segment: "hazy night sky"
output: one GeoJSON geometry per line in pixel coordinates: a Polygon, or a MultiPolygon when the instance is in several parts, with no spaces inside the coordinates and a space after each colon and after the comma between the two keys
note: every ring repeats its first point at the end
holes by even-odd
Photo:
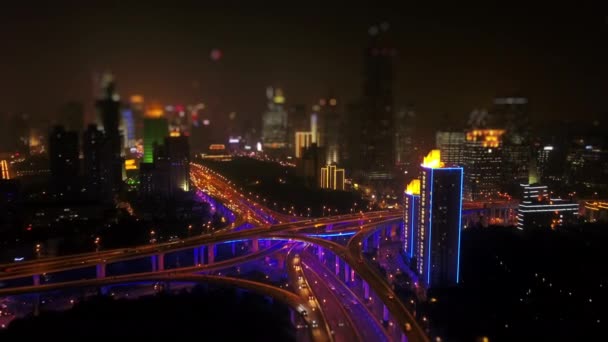
{"type": "Polygon", "coordinates": [[[394,8],[348,8],[318,3],[307,8],[290,6],[288,2],[260,5],[233,6],[229,8],[167,5],[156,7],[147,2],[137,5],[96,5],[27,7],[3,4],[0,13],[0,112],[26,111],[36,117],[50,117],[64,101],[79,100],[92,109],[92,71],[111,70],[117,78],[118,90],[123,97],[136,93],[165,104],[208,102],[224,116],[233,110],[241,117],[250,116],[257,119],[265,105],[265,87],[272,84],[282,86],[289,103],[311,104],[332,89],[343,103],[354,99],[361,93],[362,51],[367,41],[367,30],[370,25],[385,20],[389,22],[398,54],[395,63],[395,104],[413,103],[420,114],[433,119],[447,115],[453,120],[464,118],[474,107],[489,106],[493,96],[518,91],[528,96],[537,121],[546,116],[592,118],[608,112],[605,98],[608,94],[608,25],[605,8],[590,6],[583,8],[529,8],[508,1],[509,8],[453,6],[421,9],[409,4],[394,8]],[[220,48],[225,56],[218,62],[211,61],[209,55],[212,48],[220,48]]]}

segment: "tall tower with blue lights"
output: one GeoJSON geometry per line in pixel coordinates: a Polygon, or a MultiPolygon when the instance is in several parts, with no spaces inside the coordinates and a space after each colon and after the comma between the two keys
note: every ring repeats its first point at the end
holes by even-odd
{"type": "Polygon", "coordinates": [[[416,238],[420,201],[420,179],[414,179],[407,185],[404,196],[404,226],[403,233],[404,251],[407,257],[410,261],[414,260],[415,254],[416,238]]]}
{"type": "Polygon", "coordinates": [[[418,228],[416,236],[416,269],[424,286],[428,288],[441,288],[457,285],[459,281],[461,231],[462,227],[461,220],[463,180],[463,168],[458,166],[446,166],[441,161],[440,150],[432,150],[424,159],[422,166],[420,178],[420,203],[418,215],[418,228]]]}

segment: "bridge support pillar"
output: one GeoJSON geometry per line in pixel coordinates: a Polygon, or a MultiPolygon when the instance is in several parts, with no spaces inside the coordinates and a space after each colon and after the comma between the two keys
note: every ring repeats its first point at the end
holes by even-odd
{"type": "Polygon", "coordinates": [[[365,301],[366,300],[368,300],[370,296],[369,288],[369,284],[364,280],[362,280],[364,296],[365,301]]]}
{"type": "Polygon", "coordinates": [[[349,265],[345,262],[344,263],[344,279],[345,283],[348,283],[350,280],[350,273],[351,273],[349,265]]]}
{"type": "Polygon", "coordinates": [[[207,254],[208,264],[210,264],[214,263],[214,261],[216,253],[217,246],[214,244],[212,244],[207,246],[207,254]]]}
{"type": "Polygon", "coordinates": [[[164,255],[165,257],[164,253],[159,253],[157,259],[157,271],[162,271],[165,269],[164,262],[165,260],[164,255]]]}
{"type": "Polygon", "coordinates": [[[367,252],[368,248],[368,238],[364,238],[363,241],[363,247],[362,245],[363,249],[362,250],[363,252],[367,252]]]}
{"type": "Polygon", "coordinates": [[[373,235],[373,247],[377,249],[381,248],[380,247],[380,234],[379,232],[375,232],[373,235]]]}
{"type": "Polygon", "coordinates": [[[40,276],[39,274],[35,274],[35,276],[34,274],[32,278],[33,282],[33,285],[36,286],[40,285],[40,276]]]}
{"type": "Polygon", "coordinates": [[[231,245],[231,250],[232,256],[235,256],[236,254],[236,242],[232,242],[231,245]]]}
{"type": "Polygon", "coordinates": [[[106,265],[105,263],[101,263],[96,265],[96,278],[98,279],[105,278],[106,276],[106,265]]]}
{"type": "Polygon", "coordinates": [[[403,332],[402,331],[400,341],[403,342],[407,342],[407,337],[405,333],[403,332]]]}
{"type": "Polygon", "coordinates": [[[341,262],[340,260],[336,258],[335,263],[335,272],[336,276],[339,276],[340,270],[340,262],[341,262]]]}
{"type": "Polygon", "coordinates": [[[321,262],[322,264],[324,261],[324,255],[323,248],[319,246],[317,248],[317,256],[318,258],[321,262]]]}
{"type": "Polygon", "coordinates": [[[289,310],[290,312],[290,320],[293,326],[296,327],[297,325],[297,315],[295,310],[290,308],[289,310]]]}
{"type": "Polygon", "coordinates": [[[151,257],[150,255],[151,267],[151,271],[153,272],[157,271],[157,259],[158,259],[157,255],[152,255],[151,257]]]}
{"type": "Polygon", "coordinates": [[[193,250],[193,262],[194,266],[196,266],[201,263],[200,260],[200,251],[199,247],[195,247],[193,250]]]}
{"type": "Polygon", "coordinates": [[[383,304],[383,312],[382,319],[384,322],[388,322],[389,318],[389,312],[387,306],[383,304]]]}
{"type": "Polygon", "coordinates": [[[351,267],[350,272],[350,280],[351,282],[355,282],[355,272],[351,267]]]}
{"type": "Polygon", "coordinates": [[[332,231],[333,229],[333,224],[329,224],[326,226],[326,230],[328,231],[332,231]]]}
{"type": "Polygon", "coordinates": [[[252,240],[252,248],[251,246],[252,252],[258,252],[259,250],[259,240],[256,238],[252,240]]]}

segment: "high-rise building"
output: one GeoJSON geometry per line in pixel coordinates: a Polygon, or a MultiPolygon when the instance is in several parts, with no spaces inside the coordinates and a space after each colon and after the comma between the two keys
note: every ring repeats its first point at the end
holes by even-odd
{"type": "Polygon", "coordinates": [[[266,92],[268,103],[267,111],[262,115],[262,137],[264,150],[271,153],[276,152],[282,153],[288,148],[290,143],[287,136],[288,130],[288,114],[284,107],[285,103],[285,98],[281,89],[277,88],[268,87],[266,92]]]}
{"type": "Polygon", "coordinates": [[[136,146],[136,122],[135,113],[131,106],[125,106],[121,111],[121,118],[120,129],[124,134],[124,146],[121,147],[124,149],[128,149],[132,148],[136,146]]]}
{"type": "Polygon", "coordinates": [[[420,181],[420,204],[418,216],[418,230],[416,236],[416,260],[417,271],[423,284],[428,288],[448,287],[459,283],[461,223],[463,178],[463,167],[453,166],[447,167],[442,163],[439,150],[432,150],[424,160],[421,170],[420,181]]]}
{"type": "Polygon", "coordinates": [[[440,131],[436,133],[435,147],[441,151],[441,157],[443,162],[447,165],[463,165],[463,152],[465,144],[465,132],[440,131]]]}
{"type": "Polygon", "coordinates": [[[338,109],[338,102],[336,98],[330,95],[329,97],[320,99],[318,107],[318,119],[317,126],[318,134],[315,141],[321,146],[325,147],[327,164],[336,164],[340,162],[340,158],[341,118],[338,109]]]}
{"type": "Polygon", "coordinates": [[[507,97],[498,97],[494,99],[494,105],[491,111],[492,120],[494,121],[495,127],[500,127],[505,129],[503,140],[503,166],[503,183],[504,187],[511,189],[526,181],[528,176],[527,168],[532,155],[531,132],[530,117],[528,99],[521,96],[509,96],[507,97]]]}
{"type": "Polygon", "coordinates": [[[55,126],[51,132],[49,139],[49,153],[51,177],[51,183],[57,192],[63,193],[76,191],[79,173],[79,155],[78,134],[74,131],[66,131],[63,126],[55,126]]]}
{"type": "Polygon", "coordinates": [[[409,107],[406,107],[399,110],[395,111],[395,161],[396,165],[407,168],[417,160],[416,151],[417,146],[415,142],[414,134],[416,125],[416,115],[413,109],[409,107]]]}
{"type": "Polygon", "coordinates": [[[333,190],[344,191],[345,173],[344,169],[339,168],[335,165],[328,165],[321,168],[320,187],[323,189],[329,189],[333,190]]]}
{"type": "Polygon", "coordinates": [[[187,136],[179,136],[177,137],[169,137],[165,138],[165,148],[169,165],[169,196],[173,195],[181,191],[186,192],[190,191],[190,178],[189,174],[190,158],[189,142],[187,136]]]}
{"type": "Polygon", "coordinates": [[[297,165],[297,175],[304,179],[305,183],[308,187],[315,188],[319,186],[321,177],[321,169],[324,165],[325,152],[323,147],[318,147],[316,143],[312,143],[309,147],[302,150],[302,157],[296,161],[297,165]]]}
{"type": "Polygon", "coordinates": [[[521,184],[523,195],[522,200],[519,206],[517,216],[517,227],[519,230],[541,227],[545,228],[549,227],[553,229],[568,223],[572,223],[579,211],[579,204],[557,198],[550,198],[548,187],[540,184],[521,184]]]}
{"type": "Polygon", "coordinates": [[[101,188],[111,193],[114,193],[121,189],[122,183],[123,168],[122,153],[122,137],[119,130],[120,118],[120,98],[116,91],[113,76],[109,74],[104,74],[102,78],[102,83],[101,85],[102,93],[96,104],[103,128],[105,138],[104,147],[104,151],[101,165],[104,176],[104,183],[101,188]]]}
{"type": "Polygon", "coordinates": [[[294,146],[295,152],[295,157],[297,158],[301,158],[302,154],[302,149],[308,148],[313,142],[313,133],[308,131],[306,132],[298,131],[296,132],[295,133],[295,142],[294,146]]]}
{"type": "Polygon", "coordinates": [[[505,131],[501,129],[474,129],[466,132],[465,139],[465,146],[462,157],[462,162],[465,172],[465,198],[468,200],[484,200],[494,198],[501,189],[503,179],[502,172],[504,168],[503,164],[502,137],[505,131]]]}
{"type": "Polygon", "coordinates": [[[358,169],[363,170],[367,178],[382,180],[391,178],[394,165],[394,155],[393,78],[393,60],[396,50],[392,47],[389,37],[389,24],[385,22],[379,25],[370,27],[369,32],[369,44],[364,53],[363,93],[359,115],[361,115],[358,135],[360,140],[360,155],[358,169]]]}
{"type": "Polygon", "coordinates": [[[83,134],[83,150],[84,182],[86,190],[91,198],[96,198],[101,190],[100,188],[103,184],[102,177],[104,176],[102,173],[102,159],[105,140],[103,132],[99,130],[95,124],[90,124],[83,134]]]}
{"type": "Polygon", "coordinates": [[[144,120],[144,135],[143,139],[144,151],[143,163],[150,163],[154,162],[154,144],[158,145],[163,144],[165,137],[169,135],[168,123],[167,119],[163,117],[163,110],[159,108],[151,108],[147,110],[144,120]]]}
{"type": "Polygon", "coordinates": [[[416,237],[418,226],[418,218],[420,202],[420,179],[413,179],[407,186],[404,195],[404,222],[403,237],[404,246],[403,248],[406,255],[412,264],[416,263],[414,259],[415,255],[416,237]]]}

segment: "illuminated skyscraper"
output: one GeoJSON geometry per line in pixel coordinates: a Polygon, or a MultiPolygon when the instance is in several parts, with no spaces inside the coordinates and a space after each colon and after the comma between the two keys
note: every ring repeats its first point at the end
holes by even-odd
{"type": "Polygon", "coordinates": [[[503,139],[503,171],[503,185],[511,189],[522,183],[526,182],[528,175],[528,167],[532,154],[530,114],[528,108],[528,99],[520,96],[512,96],[510,97],[501,97],[495,98],[491,114],[495,123],[495,127],[500,127],[505,129],[505,133],[503,139]]]}
{"type": "Polygon", "coordinates": [[[436,133],[435,147],[441,151],[441,161],[448,165],[463,165],[463,152],[465,145],[465,132],[457,132],[441,131],[436,133]]]}
{"type": "Polygon", "coordinates": [[[465,146],[462,157],[463,164],[465,171],[465,199],[474,201],[491,199],[497,196],[503,182],[502,172],[505,167],[503,162],[502,138],[505,131],[501,129],[474,129],[466,132],[465,139],[465,146]]]}
{"type": "Polygon", "coordinates": [[[158,145],[163,144],[165,137],[169,135],[168,121],[164,118],[162,109],[158,108],[150,108],[146,113],[146,117],[144,120],[144,152],[143,163],[152,163],[154,160],[154,144],[158,145]]]}
{"type": "Polygon", "coordinates": [[[415,247],[417,243],[416,238],[420,201],[420,179],[413,179],[407,186],[404,195],[404,229],[403,231],[404,251],[407,257],[412,261],[415,255],[415,247]]]}
{"type": "Polygon", "coordinates": [[[323,189],[328,189],[335,190],[344,191],[344,187],[345,175],[344,169],[337,168],[335,165],[328,165],[325,167],[321,168],[320,187],[323,189]]]}
{"type": "Polygon", "coordinates": [[[295,157],[297,158],[301,158],[302,154],[302,150],[309,147],[313,142],[313,133],[311,132],[305,132],[297,131],[299,132],[295,132],[295,143],[294,147],[295,157]]]}
{"type": "Polygon", "coordinates": [[[279,88],[275,89],[270,87],[267,88],[268,110],[263,114],[262,121],[262,137],[264,150],[268,152],[284,150],[289,147],[288,134],[288,116],[287,112],[284,108],[285,98],[281,89],[279,88]]]}
{"type": "Polygon", "coordinates": [[[420,180],[420,198],[418,230],[416,236],[416,253],[417,271],[423,284],[428,288],[438,288],[456,285],[459,281],[461,222],[463,178],[463,167],[453,166],[446,167],[442,164],[439,150],[432,150],[424,160],[422,166],[420,180]]]}
{"type": "Polygon", "coordinates": [[[187,136],[180,136],[178,137],[169,137],[165,138],[165,148],[169,165],[169,194],[173,195],[181,191],[186,192],[190,190],[189,175],[189,165],[190,159],[189,142],[187,136]]]}

